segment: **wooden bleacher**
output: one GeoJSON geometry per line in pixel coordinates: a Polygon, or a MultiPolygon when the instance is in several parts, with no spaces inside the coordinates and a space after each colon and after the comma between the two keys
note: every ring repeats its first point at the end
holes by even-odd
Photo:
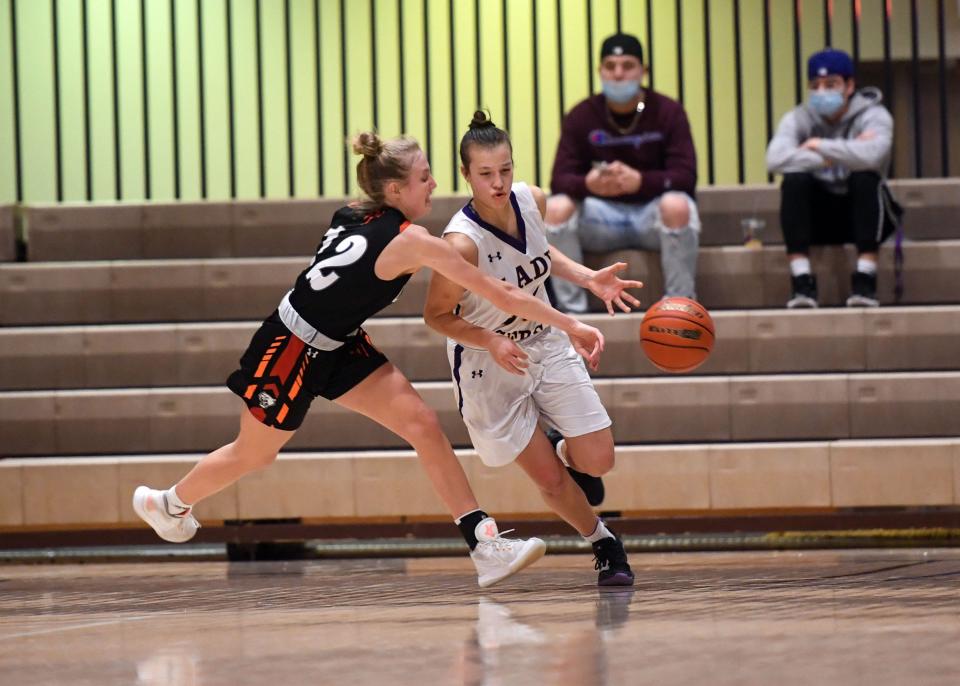
{"type": "MultiPolygon", "coordinates": [[[[792,313],[781,308],[789,290],[773,187],[705,188],[698,195],[704,224],[697,288],[717,319],[718,345],[710,361],[692,375],[666,376],[648,364],[636,342],[640,316],[589,315],[609,339],[596,384],[615,423],[618,464],[608,479],[607,509],[641,517],[667,513],[821,512],[866,508],[951,507],[960,504],[960,188],[959,180],[899,181],[895,191],[908,208],[904,305],[863,311],[835,308],[792,313]],[[740,220],[749,214],[766,220],[763,250],[741,247],[740,220]]],[[[141,526],[128,502],[135,484],[169,485],[204,453],[233,437],[241,404],[222,385],[254,330],[309,259],[338,201],[21,207],[29,262],[13,262],[13,208],[0,210],[0,530],[15,531],[141,526]],[[95,511],[78,495],[94,491],[103,494],[95,511]]],[[[412,453],[387,431],[320,399],[290,447],[272,468],[246,478],[197,509],[206,526],[226,520],[392,521],[407,518],[447,519],[412,453]]],[[[535,489],[516,468],[488,470],[470,450],[453,398],[442,341],[419,318],[427,280],[426,274],[413,278],[398,303],[367,326],[374,340],[411,379],[438,413],[486,509],[534,518],[548,513],[535,489]]],[[[853,259],[849,249],[820,249],[813,254],[825,305],[838,305],[845,296],[853,259]]],[[[648,303],[661,295],[658,257],[630,252],[588,258],[595,263],[627,258],[633,275],[648,283],[643,298],[648,303]]],[[[427,227],[436,232],[464,199],[438,199],[427,227]]],[[[891,249],[881,249],[881,300],[892,304],[891,249]]]]}

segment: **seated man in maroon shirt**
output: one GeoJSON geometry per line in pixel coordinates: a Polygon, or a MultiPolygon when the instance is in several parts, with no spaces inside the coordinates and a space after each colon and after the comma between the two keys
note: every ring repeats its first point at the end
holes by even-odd
{"type": "MultiPolygon", "coordinates": [[[[636,37],[625,33],[608,37],[602,44],[599,69],[604,91],[577,104],[564,118],[551,181],[553,195],[548,202],[546,221],[549,241],[570,258],[582,263],[582,251],[601,252],[624,249],[660,251],[666,293],[649,293],[652,299],[661,295],[695,297],[696,260],[699,242],[700,221],[693,197],[696,183],[696,158],[687,116],[680,103],[640,85],[644,75],[642,46],[636,37]]],[[[587,310],[586,292],[573,284],[554,280],[553,285],[557,308],[570,312],[583,312],[587,310]]]]}

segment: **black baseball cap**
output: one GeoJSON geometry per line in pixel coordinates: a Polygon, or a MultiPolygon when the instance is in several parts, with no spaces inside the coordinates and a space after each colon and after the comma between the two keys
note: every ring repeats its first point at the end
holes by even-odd
{"type": "Polygon", "coordinates": [[[619,56],[626,55],[635,56],[643,65],[643,48],[636,36],[629,34],[621,33],[617,33],[605,39],[602,44],[600,55],[601,60],[610,55],[619,56]]]}

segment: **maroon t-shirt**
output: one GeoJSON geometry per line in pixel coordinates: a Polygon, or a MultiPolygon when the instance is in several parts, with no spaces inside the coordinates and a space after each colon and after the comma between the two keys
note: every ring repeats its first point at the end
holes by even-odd
{"type": "Polygon", "coordinates": [[[609,198],[624,202],[646,202],[668,191],[679,191],[694,195],[696,182],[696,157],[687,116],[679,102],[647,89],[645,100],[646,105],[635,126],[624,134],[615,127],[626,128],[633,119],[633,114],[614,116],[607,106],[605,96],[597,94],[579,103],[565,116],[552,173],[551,188],[553,193],[563,193],[579,200],[591,195],[585,186],[585,176],[591,169],[594,162],[618,160],[643,173],[639,193],[609,198]]]}

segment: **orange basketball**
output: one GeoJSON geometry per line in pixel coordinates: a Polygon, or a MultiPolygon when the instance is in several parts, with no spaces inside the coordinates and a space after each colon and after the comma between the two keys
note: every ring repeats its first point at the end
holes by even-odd
{"type": "Polygon", "coordinates": [[[709,312],[694,300],[682,297],[668,297],[662,299],[647,310],[640,327],[641,345],[650,362],[663,371],[677,373],[688,372],[700,366],[710,355],[715,341],[715,326],[709,312]]]}

